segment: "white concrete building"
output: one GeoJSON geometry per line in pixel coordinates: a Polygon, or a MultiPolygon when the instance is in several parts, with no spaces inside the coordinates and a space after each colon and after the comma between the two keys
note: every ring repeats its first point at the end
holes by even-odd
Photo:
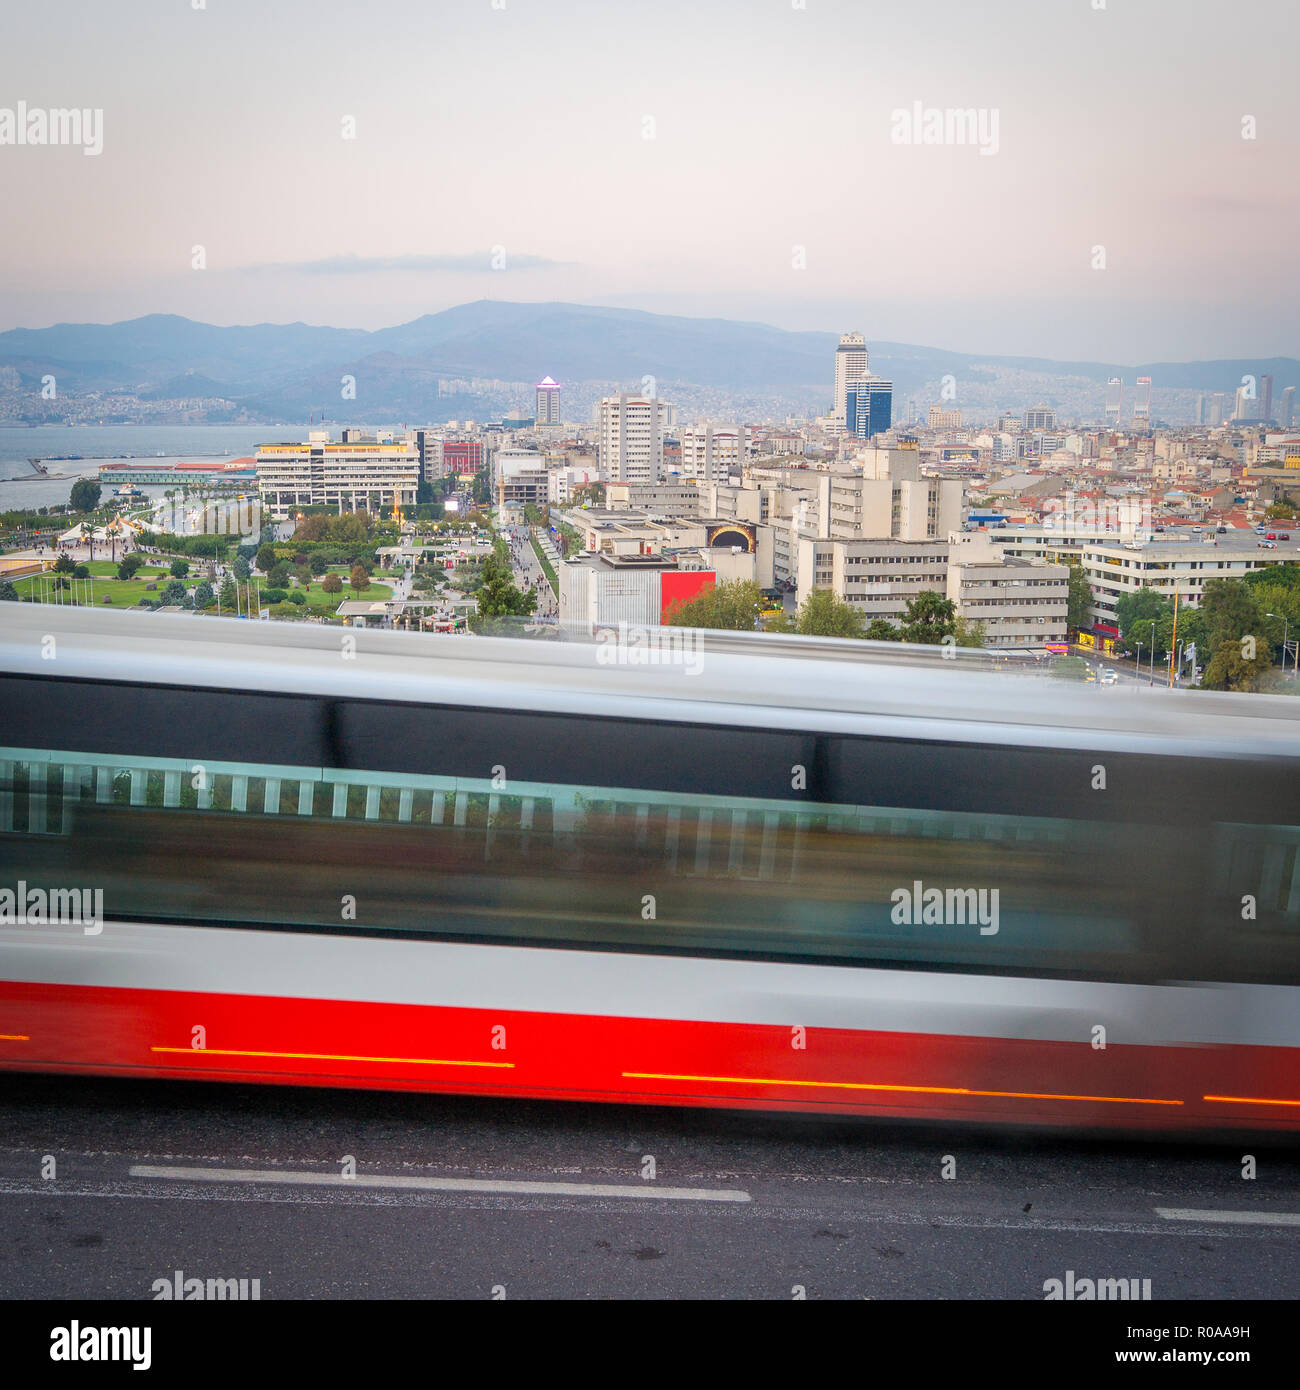
{"type": "Polygon", "coordinates": [[[988,532],[953,533],[949,538],[946,596],[956,604],[958,617],[985,625],[984,647],[1008,649],[1042,649],[1046,643],[1065,643],[1067,635],[1069,570],[1064,565],[1011,558],[992,539],[988,532]]]}
{"type": "Polygon", "coordinates": [[[306,443],[273,443],[260,445],[256,452],[259,492],[263,505],[273,516],[282,517],[296,507],[306,505],[327,505],[341,512],[415,505],[420,476],[420,455],[414,433],[397,440],[390,433],[383,441],[350,430],[347,442],[333,442],[327,430],[312,430],[306,443]]]}
{"type": "Polygon", "coordinates": [[[609,482],[658,483],[663,479],[663,436],[669,422],[669,406],[659,398],[621,393],[600,400],[597,406],[598,458],[603,475],[609,482]]]}
{"type": "Polygon", "coordinates": [[[841,427],[845,425],[848,389],[849,383],[861,380],[867,376],[869,367],[869,357],[864,336],[860,333],[852,332],[842,335],[836,350],[834,397],[832,416],[837,425],[841,427]]]}
{"type": "Polygon", "coordinates": [[[707,423],[703,425],[683,429],[680,433],[681,457],[680,469],[682,478],[705,482],[726,481],[731,474],[740,472],[747,457],[746,431],[743,425],[707,423]]]}

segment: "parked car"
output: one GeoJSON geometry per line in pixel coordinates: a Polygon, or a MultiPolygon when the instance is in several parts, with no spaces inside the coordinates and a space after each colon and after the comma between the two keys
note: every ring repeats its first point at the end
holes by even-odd
{"type": "Polygon", "coordinates": [[[1289,541],[1291,537],[1290,533],[1284,533],[1279,533],[1278,539],[1284,541],[1289,541]]]}

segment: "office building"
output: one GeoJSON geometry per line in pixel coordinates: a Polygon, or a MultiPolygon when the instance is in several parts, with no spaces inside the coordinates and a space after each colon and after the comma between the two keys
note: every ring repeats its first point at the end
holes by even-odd
{"type": "Polygon", "coordinates": [[[385,507],[414,505],[420,478],[420,461],[414,436],[395,441],[390,432],[384,441],[350,429],[348,441],[333,442],[326,430],[312,430],[306,443],[271,443],[258,446],[256,459],[259,492],[263,505],[273,516],[282,517],[299,505],[325,505],[341,511],[376,511],[385,507]]]}
{"type": "Polygon", "coordinates": [[[1056,428],[1056,414],[1055,410],[1044,405],[1039,405],[1024,411],[1023,423],[1024,429],[1031,432],[1038,431],[1054,432],[1056,428]]]}
{"type": "Polygon", "coordinates": [[[1047,644],[1065,643],[1067,635],[1069,569],[1066,565],[1008,557],[986,531],[953,533],[949,538],[946,596],[955,603],[958,617],[984,625],[983,647],[994,649],[1040,650],[1047,644]]]}
{"type": "Polygon", "coordinates": [[[870,439],[890,430],[892,418],[892,381],[869,374],[848,384],[844,421],[846,433],[861,439],[870,439]]]}
{"type": "Polygon", "coordinates": [[[837,422],[844,424],[846,417],[848,388],[850,384],[865,377],[868,372],[869,359],[864,336],[855,332],[842,335],[836,351],[834,401],[832,415],[837,422]]]}
{"type": "Polygon", "coordinates": [[[548,375],[536,386],[536,398],[535,419],[537,426],[557,425],[561,422],[560,409],[560,386],[548,375]]]}

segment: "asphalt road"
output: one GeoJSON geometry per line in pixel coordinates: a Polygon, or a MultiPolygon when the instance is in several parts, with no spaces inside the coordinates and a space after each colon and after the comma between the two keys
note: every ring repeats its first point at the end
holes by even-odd
{"type": "Polygon", "coordinates": [[[1148,1143],[816,1118],[319,1090],[11,1076],[0,1095],[0,1297],[149,1299],[157,1279],[257,1278],[262,1298],[675,1298],[988,1299],[1043,1299],[1045,1281],[1067,1277],[1150,1279],[1153,1299],[1292,1299],[1300,1295],[1300,1149],[1296,1145],[1148,1143]],[[1242,1179],[1243,1154],[1256,1156],[1257,1178],[1242,1179]],[[356,1178],[340,1176],[345,1156],[355,1159],[356,1178]],[[941,1176],[946,1155],[954,1161],[955,1177],[941,1176]]]}

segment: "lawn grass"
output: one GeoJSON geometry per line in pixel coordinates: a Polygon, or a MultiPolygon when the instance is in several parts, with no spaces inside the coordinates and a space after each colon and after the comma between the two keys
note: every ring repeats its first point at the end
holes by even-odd
{"type": "MultiPolygon", "coordinates": [[[[136,606],[142,598],[156,599],[161,597],[167,582],[160,576],[138,577],[129,581],[95,577],[93,583],[93,603],[86,603],[81,606],[99,608],[123,608],[136,606]],[[148,592],[146,585],[155,581],[158,585],[157,592],[148,592]],[[105,594],[110,598],[111,603],[104,602],[105,594]]],[[[13,581],[21,598],[29,593],[40,595],[42,586],[36,576],[13,581]]],[[[51,593],[51,601],[70,603],[74,590],[61,590],[55,600],[52,589],[54,576],[47,574],[44,578],[45,586],[51,593]]],[[[85,581],[74,581],[78,593],[86,587],[85,581]]]]}

